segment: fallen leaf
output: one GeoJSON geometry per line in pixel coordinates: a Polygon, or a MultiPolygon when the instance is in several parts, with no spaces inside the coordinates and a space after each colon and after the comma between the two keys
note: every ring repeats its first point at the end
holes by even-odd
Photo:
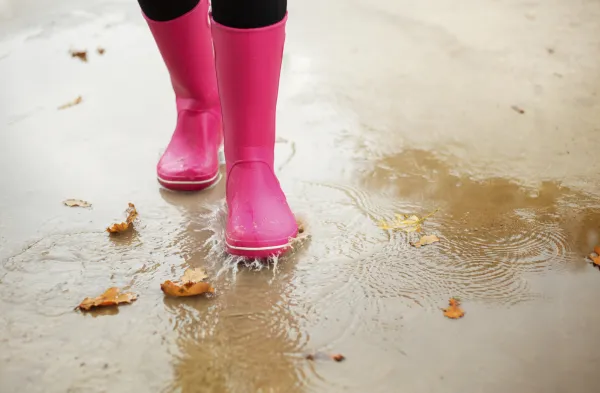
{"type": "Polygon", "coordinates": [[[458,306],[460,306],[460,302],[459,300],[455,298],[451,298],[449,301],[449,307],[445,309],[442,309],[444,313],[445,316],[451,319],[457,319],[462,318],[465,314],[465,312],[458,306]]]}
{"type": "Polygon", "coordinates": [[[181,279],[181,280],[185,285],[185,283],[194,282],[199,282],[204,280],[208,277],[204,269],[200,268],[195,268],[197,269],[186,269],[181,279]]]}
{"type": "Polygon", "coordinates": [[[78,96],[77,98],[72,101],[69,102],[58,107],[59,110],[67,109],[67,108],[75,106],[81,103],[82,101],[82,96],[78,96]]]}
{"type": "Polygon", "coordinates": [[[85,50],[81,51],[77,50],[71,50],[70,52],[71,56],[75,58],[75,57],[80,59],[81,61],[85,62],[89,61],[87,59],[87,51],[85,50]]]}
{"type": "Polygon", "coordinates": [[[427,245],[435,243],[440,241],[440,239],[435,235],[426,235],[421,237],[419,241],[414,243],[411,243],[411,245],[417,248],[419,248],[425,245],[427,245]]]}
{"type": "Polygon", "coordinates": [[[177,297],[183,297],[194,296],[206,293],[214,293],[214,289],[209,283],[203,282],[190,282],[179,284],[168,280],[161,284],[161,289],[165,294],[165,295],[177,297]]]}
{"type": "Polygon", "coordinates": [[[517,112],[521,114],[523,114],[526,112],[523,109],[515,105],[514,105],[510,107],[512,108],[512,109],[517,112]]]}
{"type": "Polygon", "coordinates": [[[600,267],[600,256],[594,256],[591,254],[587,257],[592,261],[594,265],[600,267]]]}
{"type": "Polygon", "coordinates": [[[80,310],[87,311],[94,307],[101,307],[112,306],[121,304],[125,303],[129,304],[137,299],[137,295],[130,293],[120,293],[119,288],[113,287],[107,290],[101,295],[95,298],[85,298],[78,307],[80,310]]]}
{"type": "Polygon", "coordinates": [[[339,354],[333,354],[335,355],[331,355],[331,358],[337,362],[340,362],[346,359],[345,358],[343,355],[339,354]]]}
{"type": "Polygon", "coordinates": [[[108,227],[106,231],[110,233],[118,233],[126,231],[133,226],[133,222],[137,217],[138,213],[133,203],[129,203],[129,207],[126,211],[127,217],[125,222],[116,223],[108,227]]]}
{"type": "Polygon", "coordinates": [[[99,55],[103,55],[105,53],[105,49],[101,47],[99,47],[97,48],[97,52],[99,55]]]}
{"type": "Polygon", "coordinates": [[[126,221],[127,223],[132,224],[135,219],[137,218],[138,214],[134,204],[132,203],[128,203],[128,208],[126,211],[127,216],[126,221]]]}
{"type": "Polygon", "coordinates": [[[341,354],[328,354],[321,352],[315,352],[317,353],[308,354],[305,356],[307,360],[312,360],[310,361],[319,360],[333,360],[337,362],[345,361],[345,357],[341,354]]]}
{"type": "Polygon", "coordinates": [[[421,226],[425,220],[434,214],[440,209],[436,209],[436,210],[421,218],[415,215],[407,216],[400,214],[395,214],[395,219],[389,222],[385,220],[380,221],[379,226],[381,229],[388,230],[401,230],[408,233],[413,232],[420,232],[421,226]]]}
{"type": "Polygon", "coordinates": [[[194,269],[186,269],[186,270],[180,280],[182,283],[178,283],[168,280],[161,284],[161,290],[166,294],[164,295],[179,297],[196,296],[205,293],[214,293],[214,288],[208,283],[203,281],[208,277],[204,269],[200,268],[194,269]]]}
{"type": "Polygon", "coordinates": [[[89,202],[81,200],[75,199],[68,199],[62,202],[67,206],[72,207],[85,207],[85,208],[93,206],[89,203],[89,202]]]}

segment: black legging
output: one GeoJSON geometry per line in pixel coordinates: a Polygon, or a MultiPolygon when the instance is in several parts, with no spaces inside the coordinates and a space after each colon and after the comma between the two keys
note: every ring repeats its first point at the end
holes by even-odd
{"type": "MultiPolygon", "coordinates": [[[[212,0],[212,14],[215,21],[226,26],[236,28],[256,28],[268,26],[277,23],[283,19],[287,10],[287,0],[212,0]]],[[[138,0],[144,14],[149,18],[156,21],[168,21],[183,15],[191,10],[201,1],[209,1],[207,0],[138,0]]]]}

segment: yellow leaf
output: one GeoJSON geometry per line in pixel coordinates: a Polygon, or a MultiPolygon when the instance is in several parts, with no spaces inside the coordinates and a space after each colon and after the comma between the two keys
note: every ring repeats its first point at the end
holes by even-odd
{"type": "Polygon", "coordinates": [[[182,284],[175,283],[169,280],[168,280],[161,284],[161,290],[166,294],[164,295],[179,297],[185,297],[199,295],[205,293],[214,293],[214,289],[209,283],[205,282],[190,282],[182,284]]]}
{"type": "Polygon", "coordinates": [[[106,231],[110,233],[118,233],[127,231],[132,226],[134,221],[137,217],[138,213],[133,203],[129,203],[129,206],[125,213],[126,213],[127,217],[125,222],[116,223],[108,227],[106,231]]]}
{"type": "Polygon", "coordinates": [[[62,202],[67,206],[72,207],[83,207],[85,208],[93,206],[90,203],[86,201],[75,199],[68,199],[62,202]]]}
{"type": "Polygon", "coordinates": [[[440,241],[440,240],[437,236],[433,235],[426,235],[421,237],[419,241],[415,243],[411,243],[411,245],[417,248],[419,248],[425,245],[427,245],[435,243],[440,241]]]}
{"type": "Polygon", "coordinates": [[[462,318],[465,314],[465,312],[460,308],[460,304],[459,300],[455,298],[451,298],[449,301],[449,307],[445,309],[443,309],[444,315],[448,318],[453,319],[457,319],[462,318]]]}
{"type": "Polygon", "coordinates": [[[186,270],[181,278],[181,283],[178,283],[168,280],[161,284],[161,289],[167,296],[183,297],[199,295],[205,293],[214,293],[214,288],[208,283],[202,281],[208,277],[205,270],[201,268],[194,269],[186,269],[186,270]]]}
{"type": "Polygon", "coordinates": [[[131,303],[137,299],[137,295],[130,293],[120,293],[120,289],[113,287],[107,290],[101,295],[95,298],[85,298],[78,307],[80,310],[87,311],[95,307],[103,307],[117,305],[125,303],[131,303]]]}
{"type": "Polygon", "coordinates": [[[421,224],[428,218],[434,214],[440,209],[436,209],[436,210],[421,218],[415,215],[407,217],[401,214],[396,214],[394,220],[390,221],[382,220],[379,224],[380,228],[386,230],[401,230],[408,233],[415,232],[420,232],[421,228],[421,224]]]}

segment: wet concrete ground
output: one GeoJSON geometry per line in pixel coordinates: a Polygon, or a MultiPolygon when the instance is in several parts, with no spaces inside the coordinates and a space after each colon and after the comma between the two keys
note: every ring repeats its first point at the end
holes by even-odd
{"type": "Polygon", "coordinates": [[[0,0],[0,165],[3,175],[0,203],[0,392],[439,392],[591,393],[600,391],[599,272],[584,258],[599,240],[600,212],[599,126],[600,122],[600,2],[593,0],[508,1],[370,1],[291,2],[279,108],[278,174],[292,206],[308,227],[309,238],[272,268],[259,270],[236,265],[221,253],[223,183],[203,194],[177,194],[161,190],[154,178],[154,167],[174,124],[173,98],[167,73],[134,1],[0,0]],[[163,280],[176,278],[189,266],[207,268],[218,291],[214,298],[165,299],[159,288],[163,280]],[[423,227],[424,232],[438,235],[442,242],[419,250],[408,245],[416,236],[382,231],[376,223],[397,213],[423,214],[440,209],[423,227]],[[84,297],[96,295],[114,285],[140,294],[134,305],[83,315],[72,310],[84,297]],[[134,233],[110,239],[103,229],[121,216],[129,201],[137,205],[141,217],[134,233]],[[461,297],[467,315],[457,322],[444,318],[440,310],[451,296],[461,297]],[[316,351],[345,354],[346,362],[307,361],[304,354],[316,351]],[[70,209],[60,204],[65,198],[83,198],[93,203],[93,210],[70,209]],[[88,63],[69,57],[69,49],[88,49],[88,63]],[[56,107],[82,95],[82,104],[59,112],[56,107]],[[102,57],[95,52],[97,45],[107,49],[102,57]]]}

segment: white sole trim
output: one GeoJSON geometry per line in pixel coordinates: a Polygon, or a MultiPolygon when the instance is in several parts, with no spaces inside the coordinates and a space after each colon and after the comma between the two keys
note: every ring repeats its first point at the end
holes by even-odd
{"type": "Polygon", "coordinates": [[[237,250],[248,251],[256,251],[275,250],[285,248],[290,246],[290,242],[283,245],[274,246],[260,247],[245,247],[233,246],[226,242],[226,246],[229,248],[237,250]]]}
{"type": "Polygon", "coordinates": [[[216,175],[209,179],[200,181],[175,181],[162,179],[159,175],[157,178],[161,183],[177,185],[200,185],[209,183],[213,182],[219,178],[221,172],[217,172],[216,175]]]}

